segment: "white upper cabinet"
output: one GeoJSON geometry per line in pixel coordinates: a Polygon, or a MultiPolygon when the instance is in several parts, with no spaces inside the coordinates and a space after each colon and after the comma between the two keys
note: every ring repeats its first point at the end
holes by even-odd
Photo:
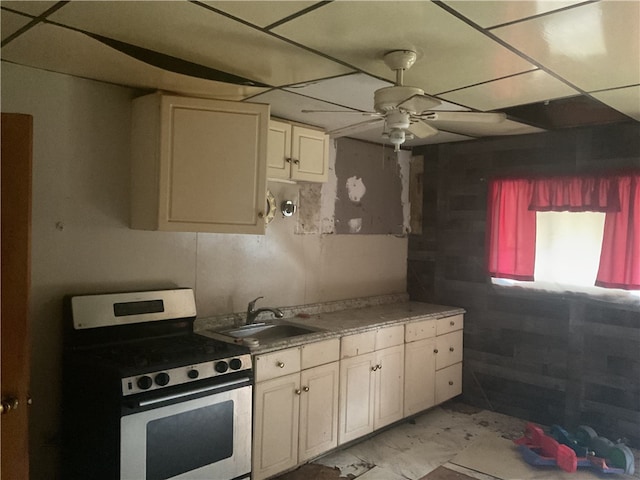
{"type": "Polygon", "coordinates": [[[329,137],[322,131],[271,119],[269,128],[268,163],[268,177],[274,179],[296,180],[314,182],[326,182],[328,178],[328,161],[329,137]]]}
{"type": "Polygon", "coordinates": [[[176,231],[259,234],[265,233],[267,143],[270,111],[268,105],[152,94],[134,100],[132,122],[132,207],[131,226],[138,229],[176,231]]]}

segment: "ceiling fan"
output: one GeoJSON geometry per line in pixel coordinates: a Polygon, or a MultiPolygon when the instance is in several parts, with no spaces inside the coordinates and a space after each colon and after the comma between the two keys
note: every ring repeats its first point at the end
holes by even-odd
{"type": "MultiPolygon", "coordinates": [[[[400,147],[405,141],[416,137],[424,138],[437,134],[438,129],[423,121],[499,123],[507,117],[504,113],[433,111],[433,108],[441,104],[441,100],[425,94],[421,88],[403,85],[404,72],[410,68],[415,63],[417,56],[416,51],[406,50],[394,50],[384,54],[384,61],[387,66],[396,73],[395,85],[376,90],[374,94],[374,111],[364,114],[376,116],[377,118],[338,129],[328,132],[332,136],[339,137],[370,129],[372,125],[384,121],[384,130],[382,136],[394,145],[394,151],[399,151],[400,147]]],[[[311,110],[303,110],[303,112],[314,112],[311,110]]]]}

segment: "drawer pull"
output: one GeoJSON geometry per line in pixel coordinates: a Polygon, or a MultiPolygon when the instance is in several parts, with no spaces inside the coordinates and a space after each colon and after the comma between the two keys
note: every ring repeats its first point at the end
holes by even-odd
{"type": "Polygon", "coordinates": [[[308,386],[304,386],[303,389],[304,392],[308,392],[309,391],[309,387],[308,386]]]}
{"type": "Polygon", "coordinates": [[[448,382],[450,386],[453,386],[454,382],[452,381],[450,381],[448,382]]]}
{"type": "Polygon", "coordinates": [[[449,350],[450,352],[454,352],[454,347],[450,347],[449,350]]]}
{"type": "Polygon", "coordinates": [[[280,368],[284,368],[285,366],[286,365],[282,362],[277,362],[276,366],[277,365],[280,368]]]}
{"type": "Polygon", "coordinates": [[[455,322],[454,321],[450,321],[450,326],[455,326],[455,322]]]}
{"type": "Polygon", "coordinates": [[[436,349],[438,348],[434,349],[434,353],[437,354],[438,353],[438,349],[436,349]]]}

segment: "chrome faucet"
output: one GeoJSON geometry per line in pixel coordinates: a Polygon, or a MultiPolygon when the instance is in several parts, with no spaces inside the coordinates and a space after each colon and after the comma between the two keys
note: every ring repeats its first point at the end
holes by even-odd
{"type": "Polygon", "coordinates": [[[260,296],[253,300],[248,303],[247,316],[246,320],[246,324],[249,325],[255,322],[256,318],[263,312],[270,312],[277,318],[282,318],[284,315],[280,309],[276,308],[261,308],[254,310],[255,305],[258,300],[265,297],[260,296]]]}

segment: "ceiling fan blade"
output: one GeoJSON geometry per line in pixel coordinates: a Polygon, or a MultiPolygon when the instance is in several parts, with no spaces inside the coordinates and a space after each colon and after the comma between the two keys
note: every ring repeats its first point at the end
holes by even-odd
{"type": "Polygon", "coordinates": [[[352,125],[336,129],[327,133],[332,137],[337,138],[346,136],[363,131],[367,130],[373,127],[376,123],[380,123],[383,119],[382,117],[352,125]]]}
{"type": "Polygon", "coordinates": [[[437,129],[431,126],[420,120],[414,122],[409,126],[408,131],[418,138],[425,138],[434,135],[438,133],[437,129]]]}
{"type": "Polygon", "coordinates": [[[414,113],[418,113],[426,111],[432,109],[432,108],[441,104],[441,101],[435,98],[428,95],[414,95],[405,100],[398,104],[398,108],[414,113]]]}
{"type": "Polygon", "coordinates": [[[93,33],[83,32],[86,35],[104,44],[129,56],[148,64],[171,72],[204,79],[221,82],[248,86],[265,87],[270,86],[250,79],[241,77],[208,67],[184,60],[158,52],[119,41],[93,33]]]}
{"type": "Polygon", "coordinates": [[[442,111],[438,111],[436,112],[426,112],[418,117],[431,121],[454,122],[488,123],[499,123],[505,120],[507,116],[503,113],[464,112],[442,111]]]}

